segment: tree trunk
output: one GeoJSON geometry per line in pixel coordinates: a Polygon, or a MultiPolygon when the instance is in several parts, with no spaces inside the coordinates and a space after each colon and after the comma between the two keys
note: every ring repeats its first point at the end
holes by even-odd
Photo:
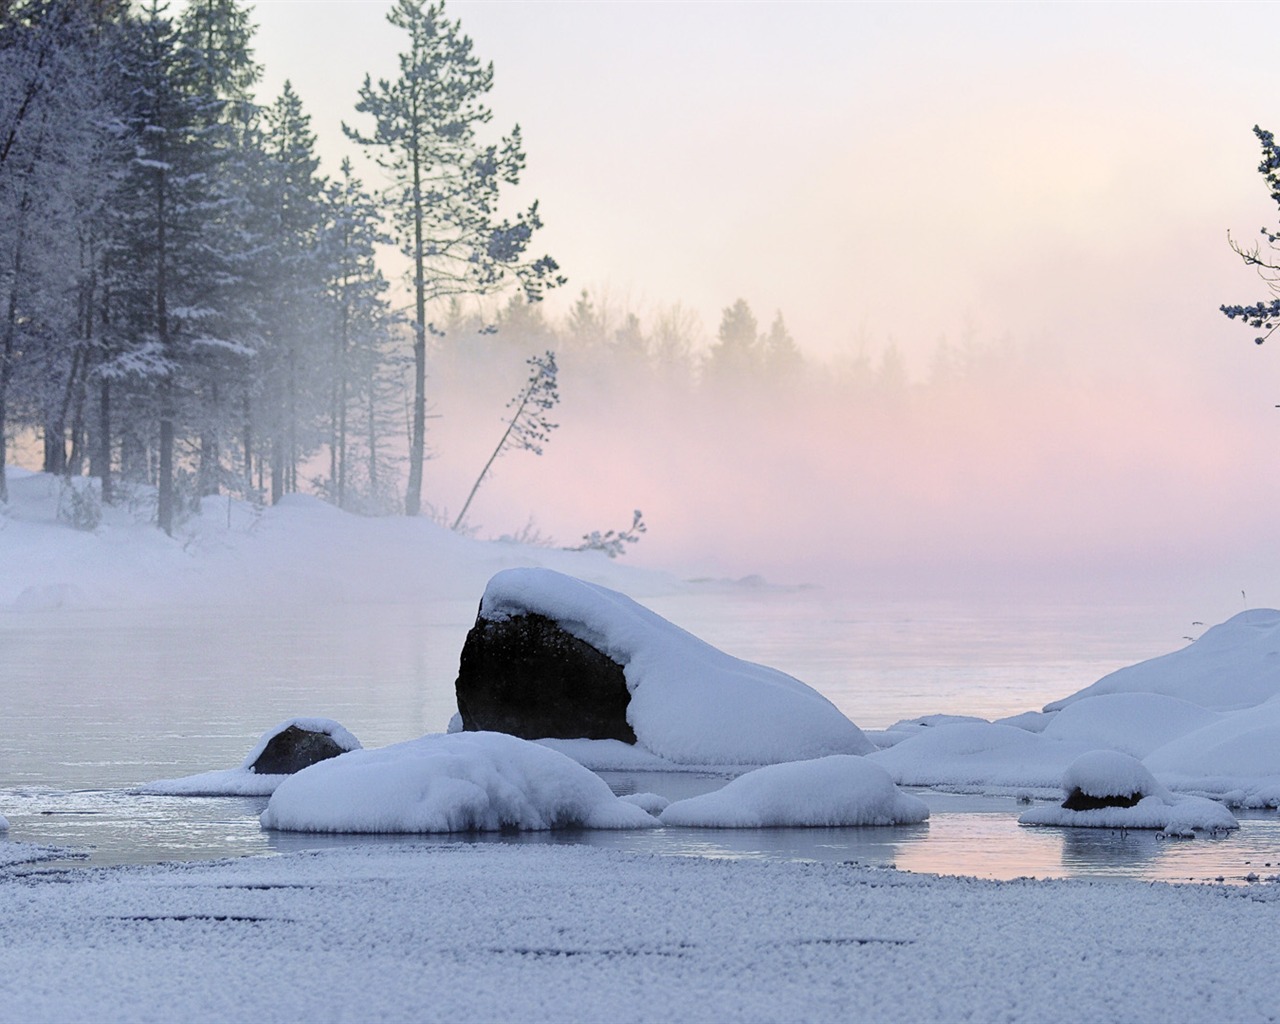
{"type": "Polygon", "coordinates": [[[101,499],[104,504],[112,504],[114,498],[111,468],[111,427],[110,382],[104,379],[99,385],[98,422],[97,435],[93,449],[94,453],[91,473],[100,479],[101,499]]]}
{"type": "MultiPolygon", "coordinates": [[[[425,296],[425,264],[423,230],[423,199],[421,183],[421,164],[420,143],[416,133],[412,141],[415,302],[414,387],[409,474],[405,503],[405,515],[416,516],[420,514],[423,467],[425,456],[425,366],[426,359],[425,296]]],[[[416,105],[414,113],[417,122],[416,105]]]]}

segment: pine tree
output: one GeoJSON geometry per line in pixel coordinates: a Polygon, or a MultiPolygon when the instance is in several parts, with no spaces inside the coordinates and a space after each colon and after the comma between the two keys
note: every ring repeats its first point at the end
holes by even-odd
{"type": "Polygon", "coordinates": [[[740,297],[733,305],[724,309],[716,343],[711,348],[706,365],[706,374],[708,379],[719,383],[732,385],[748,379],[756,373],[763,362],[757,322],[746,301],[740,297]]]}
{"type": "Polygon", "coordinates": [[[518,126],[498,144],[483,144],[477,131],[492,119],[483,99],[492,86],[493,68],[480,64],[458,22],[447,19],[443,3],[426,4],[421,0],[398,0],[387,20],[408,35],[408,47],[400,54],[400,77],[375,83],[366,75],[355,110],[372,118],[373,129],[367,133],[343,126],[350,138],[371,148],[394,181],[388,195],[402,249],[410,259],[414,300],[412,323],[414,376],[406,515],[419,514],[425,453],[427,306],[447,297],[495,290],[513,275],[531,300],[539,297],[544,289],[559,282],[556,263],[547,256],[531,260],[526,253],[534,232],[541,226],[536,203],[512,220],[496,220],[500,186],[517,184],[525,160],[518,126]]]}

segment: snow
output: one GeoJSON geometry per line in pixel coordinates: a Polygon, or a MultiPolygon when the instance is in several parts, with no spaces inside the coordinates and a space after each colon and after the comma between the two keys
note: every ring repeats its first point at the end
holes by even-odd
{"type": "Polygon", "coordinates": [[[1224,711],[1252,707],[1280,695],[1280,610],[1254,609],[1237,614],[1225,622],[1210,628],[1189,647],[1115,671],[1080,691],[1045,706],[1045,711],[1057,710],[1084,699],[1104,694],[1139,692],[1161,694],[1214,710],[1224,711]]]}
{"type": "Polygon", "coordinates": [[[0,872],[0,974],[5,980],[0,1019],[33,1023],[74,1021],[379,1020],[538,1022],[573,1020],[720,1022],[759,1021],[1273,1021],[1280,946],[1274,941],[1280,886],[1175,886],[1134,882],[990,882],[827,864],[646,856],[572,846],[405,842],[237,861],[39,874],[0,872]]]}
{"type": "Polygon", "coordinates": [[[493,622],[533,612],[554,620],[567,632],[599,650],[622,667],[630,695],[627,717],[641,747],[662,759],[685,765],[756,765],[813,758],[833,754],[863,754],[875,747],[828,699],[795,678],[774,669],[736,659],[698,639],[617,591],[547,569],[512,569],[496,574],[485,589],[480,616],[493,622]]]}
{"type": "Polygon", "coordinates": [[[135,792],[147,795],[178,796],[269,796],[288,775],[260,774],[253,771],[252,767],[274,737],[292,726],[308,732],[323,733],[330,736],[338,746],[347,751],[360,749],[361,745],[355,736],[334,720],[320,717],[293,717],[264,732],[238,768],[214,770],[174,779],[155,780],[137,787],[135,792]]]}
{"type": "Polygon", "coordinates": [[[919,823],[930,816],[924,801],[899,791],[885,770],[860,756],[834,755],[818,759],[771,765],[743,774],[721,789],[670,804],[660,815],[663,825],[726,828],[862,826],[882,826],[919,823]]]}
{"type": "Polygon", "coordinates": [[[924,728],[888,748],[869,755],[868,759],[886,769],[898,785],[982,788],[993,791],[1033,789],[1056,790],[1064,770],[1075,758],[1089,749],[1087,744],[1057,740],[1013,726],[971,722],[924,728]]]}
{"type": "Polygon", "coordinates": [[[499,733],[466,732],[431,736],[374,750],[357,750],[315,764],[285,779],[276,789],[260,820],[265,828],[289,831],[389,833],[537,830],[574,827],[611,829],[656,827],[657,821],[641,807],[617,799],[603,780],[564,755],[537,744],[499,733]]]}
{"type": "Polygon", "coordinates": [[[1062,740],[1083,742],[1142,757],[1173,740],[1219,721],[1221,714],[1185,700],[1156,693],[1116,693],[1095,696],[1070,703],[1052,717],[1041,731],[1044,736],[1062,740]]]}
{"type": "MultiPolygon", "coordinates": [[[[155,489],[120,485],[119,504],[102,507],[102,522],[93,530],[77,530],[66,519],[66,483],[56,476],[6,467],[10,500],[0,505],[0,608],[30,611],[73,609],[250,607],[401,603],[480,594],[493,573],[512,566],[545,566],[641,595],[666,595],[690,588],[669,573],[643,569],[596,553],[480,541],[461,536],[423,517],[358,517],[305,495],[287,495],[279,504],[265,508],[224,496],[203,498],[199,511],[167,537],[153,525],[155,489]]],[[[96,481],[80,477],[71,482],[77,489],[95,491],[96,481]]]]}
{"type": "Polygon", "coordinates": [[[1199,831],[1230,830],[1238,827],[1238,822],[1222,804],[1198,796],[1176,796],[1160,784],[1144,764],[1135,757],[1112,750],[1094,750],[1076,759],[1063,774],[1062,788],[1067,797],[1077,790],[1093,798],[1142,796],[1130,807],[1111,806],[1078,810],[1055,806],[1033,808],[1019,817],[1020,823],[1030,825],[1051,825],[1077,827],[1159,829],[1170,835],[1189,836],[1199,831]]]}

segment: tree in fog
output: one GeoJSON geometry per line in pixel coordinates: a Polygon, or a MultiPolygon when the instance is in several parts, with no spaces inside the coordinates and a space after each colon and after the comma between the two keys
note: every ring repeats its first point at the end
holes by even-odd
{"type": "Polygon", "coordinates": [[[548,414],[559,401],[557,374],[558,370],[554,353],[548,350],[541,356],[532,356],[527,360],[530,374],[523,389],[508,404],[509,414],[506,428],[493,452],[483,467],[452,526],[453,531],[459,529],[476,494],[498,457],[509,450],[527,450],[536,455],[542,455],[542,447],[558,424],[549,421],[548,414]]]}
{"type": "Polygon", "coordinates": [[[721,383],[736,383],[751,378],[760,367],[762,360],[757,320],[744,299],[739,298],[733,305],[724,309],[715,344],[711,348],[706,361],[705,372],[709,380],[721,383]]]}
{"type": "Polygon", "coordinates": [[[781,312],[777,312],[768,332],[761,340],[763,369],[770,380],[784,380],[794,377],[803,366],[803,358],[799,349],[786,326],[781,312]]]}
{"type": "Polygon", "coordinates": [[[493,68],[480,64],[458,22],[447,19],[443,3],[426,4],[421,0],[398,0],[387,19],[409,37],[399,60],[399,75],[395,80],[363,81],[356,110],[373,121],[369,132],[343,126],[350,138],[369,147],[394,180],[387,196],[403,252],[410,258],[413,289],[413,390],[406,514],[417,515],[421,507],[422,472],[425,455],[427,306],[449,296],[493,291],[513,275],[531,300],[559,281],[556,263],[548,257],[530,259],[527,246],[541,224],[536,202],[513,220],[496,220],[500,185],[517,185],[525,158],[518,126],[498,144],[484,145],[477,131],[492,119],[483,99],[492,86],[493,68]]]}
{"type": "MultiPolygon", "coordinates": [[[[112,124],[106,96],[113,67],[111,21],[113,4],[60,0],[31,0],[3,5],[0,16],[0,441],[15,421],[45,428],[45,468],[60,473],[66,468],[65,432],[70,421],[83,415],[84,386],[91,368],[92,306],[100,248],[100,215],[111,181],[106,169],[112,124]]],[[[0,500],[6,499],[4,444],[0,442],[0,500]]],[[[85,437],[83,421],[77,421],[75,458],[81,456],[85,437]]]]}
{"type": "Polygon", "coordinates": [[[387,241],[376,202],[352,171],[350,160],[343,160],[339,177],[327,187],[324,199],[325,219],[320,244],[326,267],[332,342],[328,420],[329,473],[321,488],[337,506],[369,512],[388,510],[394,488],[386,442],[388,400],[399,387],[394,357],[390,353],[396,322],[386,296],[388,285],[375,263],[376,246],[387,241]]]}

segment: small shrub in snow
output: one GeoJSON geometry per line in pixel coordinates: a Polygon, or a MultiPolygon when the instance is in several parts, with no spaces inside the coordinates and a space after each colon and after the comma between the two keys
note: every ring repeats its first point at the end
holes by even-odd
{"type": "Polygon", "coordinates": [[[90,481],[67,481],[64,486],[59,504],[59,517],[76,529],[88,532],[95,530],[100,525],[102,518],[102,510],[97,491],[90,481]]]}

